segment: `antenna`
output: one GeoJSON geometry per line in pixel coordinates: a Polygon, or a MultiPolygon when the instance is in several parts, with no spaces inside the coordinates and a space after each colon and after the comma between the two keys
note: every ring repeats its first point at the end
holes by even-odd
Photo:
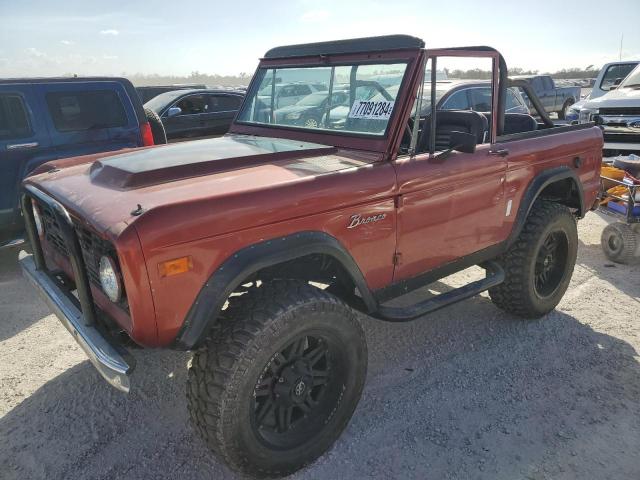
{"type": "Polygon", "coordinates": [[[621,60],[622,55],[623,41],[624,35],[622,32],[621,37],[620,43],[619,56],[619,60],[621,60]]]}

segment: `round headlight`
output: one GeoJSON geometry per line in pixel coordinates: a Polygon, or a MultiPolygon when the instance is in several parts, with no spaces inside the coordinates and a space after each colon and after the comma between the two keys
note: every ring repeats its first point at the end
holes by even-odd
{"type": "Polygon", "coordinates": [[[122,291],[121,284],[116,269],[115,263],[109,256],[102,256],[99,265],[99,276],[102,288],[103,291],[112,302],[117,302],[121,299],[122,291]]]}
{"type": "Polygon", "coordinates": [[[39,236],[42,236],[44,232],[42,220],[39,211],[39,209],[36,204],[32,200],[32,208],[34,220],[37,232],[39,236]]]}

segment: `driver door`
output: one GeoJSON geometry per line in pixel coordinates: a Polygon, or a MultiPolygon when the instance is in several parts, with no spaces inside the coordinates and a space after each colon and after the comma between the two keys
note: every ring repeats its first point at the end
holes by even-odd
{"type": "MultiPolygon", "coordinates": [[[[398,186],[397,209],[397,262],[394,273],[394,281],[406,280],[480,251],[500,242],[505,218],[505,194],[504,190],[507,161],[505,150],[496,150],[489,140],[493,136],[485,132],[484,136],[475,127],[477,145],[474,153],[447,150],[442,145],[443,135],[458,129],[437,121],[439,109],[436,109],[436,144],[442,144],[431,153],[426,151],[397,158],[394,163],[396,169],[398,186]]],[[[465,110],[458,110],[460,117],[469,116],[482,120],[484,114],[465,110]]],[[[456,117],[455,111],[448,108],[447,115],[456,117]]],[[[429,136],[427,130],[423,125],[422,134],[429,136]]],[[[431,122],[428,115],[421,123],[431,122]]],[[[465,126],[461,123],[459,131],[464,131],[465,126]]]]}

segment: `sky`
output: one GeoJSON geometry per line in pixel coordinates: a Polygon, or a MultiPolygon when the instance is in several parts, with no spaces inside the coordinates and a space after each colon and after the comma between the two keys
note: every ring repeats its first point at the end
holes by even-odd
{"type": "Polygon", "coordinates": [[[424,39],[428,48],[480,45],[489,45],[501,51],[509,66],[548,72],[563,68],[597,66],[619,59],[621,37],[623,59],[640,58],[640,0],[595,1],[591,0],[538,0],[534,2],[479,0],[432,1],[428,0],[300,0],[278,1],[239,0],[235,1],[117,0],[0,0],[0,77],[49,76],[73,73],[80,75],[111,75],[134,74],[188,75],[195,71],[209,74],[236,75],[242,72],[252,74],[260,57],[271,47],[288,44],[400,33],[415,35],[424,39]]]}

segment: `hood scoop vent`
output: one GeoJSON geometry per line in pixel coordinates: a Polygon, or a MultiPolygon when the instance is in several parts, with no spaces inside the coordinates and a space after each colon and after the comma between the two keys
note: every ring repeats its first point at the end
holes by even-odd
{"type": "Polygon", "coordinates": [[[336,147],[285,139],[242,135],[227,135],[219,138],[179,143],[130,151],[124,154],[108,156],[93,163],[90,169],[90,174],[92,182],[119,189],[132,189],[194,177],[208,175],[247,167],[268,161],[305,156],[323,155],[335,153],[336,147]]]}

